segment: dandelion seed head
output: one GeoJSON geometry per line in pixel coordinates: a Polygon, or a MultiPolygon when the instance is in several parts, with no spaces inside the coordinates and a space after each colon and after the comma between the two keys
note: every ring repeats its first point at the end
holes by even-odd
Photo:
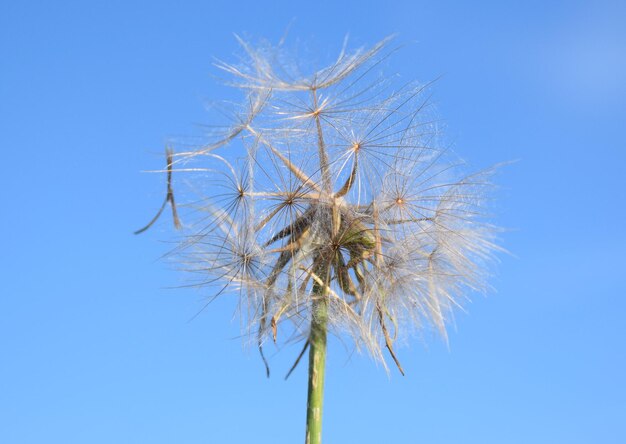
{"type": "Polygon", "coordinates": [[[384,362],[385,347],[398,364],[393,345],[404,333],[432,327],[446,336],[446,325],[469,291],[484,291],[490,263],[496,250],[496,229],[486,221],[486,203],[492,170],[463,176],[453,154],[439,146],[439,128],[428,97],[429,86],[412,82],[397,86],[391,78],[379,74],[381,64],[392,51],[389,38],[368,49],[343,50],[333,63],[308,73],[291,61],[284,48],[262,43],[256,46],[238,38],[245,55],[239,64],[220,62],[216,66],[231,77],[229,84],[243,92],[243,105],[232,107],[230,127],[212,130],[207,143],[196,149],[179,152],[176,167],[206,170],[205,185],[194,184],[198,198],[187,203],[193,223],[188,224],[189,234],[179,251],[202,284],[238,294],[244,327],[260,346],[270,340],[307,340],[311,319],[319,315],[314,298],[326,297],[329,329],[341,337],[349,337],[357,347],[368,350],[375,359],[384,362]]]}

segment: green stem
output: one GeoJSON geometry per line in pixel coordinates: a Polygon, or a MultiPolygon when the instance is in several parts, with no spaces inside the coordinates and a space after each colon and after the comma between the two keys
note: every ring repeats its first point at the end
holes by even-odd
{"type": "Polygon", "coordinates": [[[328,302],[327,300],[325,286],[317,283],[313,285],[313,299],[312,306],[313,312],[312,316],[310,337],[308,391],[307,411],[306,444],[320,444],[321,442],[323,397],[327,339],[328,302]]]}

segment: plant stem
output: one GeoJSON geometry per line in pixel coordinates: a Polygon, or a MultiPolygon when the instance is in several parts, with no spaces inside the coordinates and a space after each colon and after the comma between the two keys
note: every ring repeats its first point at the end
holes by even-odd
{"type": "Polygon", "coordinates": [[[313,311],[310,337],[308,390],[307,411],[306,444],[320,444],[321,442],[323,397],[327,339],[328,301],[327,301],[325,285],[315,283],[313,287],[313,298],[312,307],[313,311]]]}

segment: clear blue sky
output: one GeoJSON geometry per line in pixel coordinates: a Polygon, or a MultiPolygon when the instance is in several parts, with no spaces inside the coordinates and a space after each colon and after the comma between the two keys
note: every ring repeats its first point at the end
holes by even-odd
{"type": "Polygon", "coordinates": [[[390,64],[405,77],[426,81],[444,75],[432,91],[455,151],[477,168],[519,158],[498,175],[497,223],[511,229],[501,237],[515,257],[502,256],[491,295],[474,295],[466,313],[458,313],[448,347],[430,332],[399,350],[407,376],[386,372],[358,354],[348,357],[338,341],[330,343],[324,431],[325,443],[626,443],[626,234],[626,9],[623,2],[457,2],[438,1],[292,2],[58,2],[4,1],[0,7],[0,128],[2,151],[0,290],[0,443],[291,443],[303,441],[306,371],[300,367],[287,383],[281,378],[299,348],[270,351],[275,377],[267,380],[256,351],[243,348],[232,298],[222,299],[189,323],[207,293],[175,288],[185,279],[158,258],[171,247],[172,231],[167,218],[141,237],[131,233],[150,219],[163,197],[163,178],[139,172],[161,167],[163,144],[171,137],[200,134],[199,124],[210,124],[202,103],[231,93],[214,78],[213,57],[229,60],[236,47],[232,32],[277,40],[292,20],[291,37],[314,42],[324,56],[334,54],[348,32],[355,45],[370,44],[393,32],[407,45],[390,64]]]}

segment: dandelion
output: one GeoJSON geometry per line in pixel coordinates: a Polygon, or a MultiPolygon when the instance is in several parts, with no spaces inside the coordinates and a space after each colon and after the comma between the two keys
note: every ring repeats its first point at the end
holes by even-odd
{"type": "Polygon", "coordinates": [[[293,62],[282,48],[263,43],[255,47],[240,39],[245,55],[240,64],[218,63],[218,67],[230,76],[230,84],[243,92],[243,104],[229,107],[229,128],[212,130],[210,143],[168,157],[168,201],[175,210],[171,184],[171,171],[182,172],[198,197],[184,204],[190,210],[184,225],[188,233],[176,252],[199,279],[195,284],[217,289],[215,297],[226,292],[238,293],[243,327],[259,349],[269,377],[269,367],[263,351],[268,342],[301,341],[303,348],[290,373],[308,349],[309,366],[306,443],[320,443],[327,333],[351,338],[356,347],[367,351],[384,366],[387,354],[403,375],[404,371],[394,346],[402,335],[433,326],[444,336],[454,307],[462,304],[464,293],[485,289],[486,265],[498,248],[494,243],[495,229],[485,222],[485,197],[491,171],[461,177],[452,154],[438,146],[439,129],[427,95],[428,85],[410,83],[399,86],[390,78],[376,74],[382,61],[393,52],[387,39],[366,50],[342,51],[334,63],[308,74],[293,62]]]}

